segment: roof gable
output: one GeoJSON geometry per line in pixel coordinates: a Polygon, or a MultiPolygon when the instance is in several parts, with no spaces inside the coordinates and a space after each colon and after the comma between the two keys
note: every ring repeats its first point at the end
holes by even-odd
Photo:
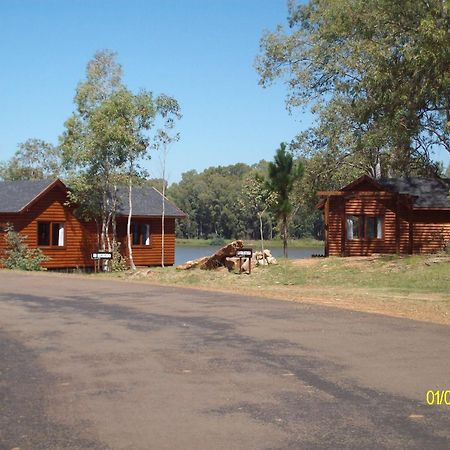
{"type": "Polygon", "coordinates": [[[57,186],[63,189],[67,189],[65,185],[59,179],[55,180],[45,180],[32,180],[10,181],[0,181],[0,213],[19,213],[36,202],[50,190],[57,186]]]}
{"type": "Polygon", "coordinates": [[[356,190],[365,191],[384,191],[386,190],[391,191],[382,185],[374,179],[366,175],[364,175],[347,185],[342,188],[341,187],[341,191],[352,191],[356,190]]]}

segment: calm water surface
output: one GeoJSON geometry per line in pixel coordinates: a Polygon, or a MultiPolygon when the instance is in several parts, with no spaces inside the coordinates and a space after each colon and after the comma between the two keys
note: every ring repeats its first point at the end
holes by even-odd
{"type": "MultiPolygon", "coordinates": [[[[200,246],[190,247],[177,245],[176,248],[175,261],[175,265],[182,264],[189,260],[191,260],[205,256],[210,256],[220,248],[220,246],[200,246]]],[[[323,254],[323,248],[294,248],[290,249],[288,248],[289,259],[298,259],[309,258],[313,254],[323,254]]],[[[272,248],[269,246],[270,251],[274,257],[278,258],[282,257],[283,252],[283,248],[272,248]]],[[[258,250],[253,247],[254,252],[258,250]]]]}

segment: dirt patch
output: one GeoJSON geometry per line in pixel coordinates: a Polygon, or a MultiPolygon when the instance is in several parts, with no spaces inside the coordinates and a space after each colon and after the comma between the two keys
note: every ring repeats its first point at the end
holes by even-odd
{"type": "MultiPolygon", "coordinates": [[[[379,314],[440,324],[450,325],[450,303],[448,296],[438,293],[424,293],[418,292],[405,294],[388,288],[365,288],[321,285],[320,286],[309,284],[300,286],[285,284],[278,282],[272,285],[252,285],[253,281],[247,276],[240,277],[238,282],[231,284],[229,273],[225,270],[219,270],[212,274],[201,271],[192,272],[191,277],[186,283],[162,281],[156,271],[138,274],[128,278],[129,281],[144,282],[162,286],[183,287],[183,288],[235,294],[239,284],[239,293],[246,296],[253,296],[261,298],[336,307],[355,311],[379,314]]],[[[299,267],[313,266],[318,262],[309,260],[294,263],[299,267]]],[[[327,270],[327,264],[321,266],[320,270],[327,270]]],[[[349,264],[357,263],[353,261],[349,264]]]]}
{"type": "MultiPolygon", "coordinates": [[[[264,299],[270,299],[335,307],[354,311],[379,314],[445,325],[450,325],[450,309],[448,304],[443,304],[442,296],[428,293],[426,298],[420,295],[405,295],[386,293],[373,294],[363,290],[334,287],[328,287],[304,286],[300,288],[296,286],[282,286],[270,289],[264,288],[249,288],[245,286],[239,289],[239,293],[246,296],[254,296],[264,299]]],[[[196,289],[226,293],[230,293],[230,289],[216,288],[199,284],[194,286],[182,286],[189,289],[196,289]]],[[[174,287],[180,287],[180,284],[169,284],[174,287]]],[[[151,282],[160,285],[169,285],[160,283],[151,282]]]]}

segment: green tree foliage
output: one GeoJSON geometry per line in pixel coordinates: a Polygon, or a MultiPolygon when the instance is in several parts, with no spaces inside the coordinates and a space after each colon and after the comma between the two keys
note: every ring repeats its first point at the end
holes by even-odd
{"type": "Polygon", "coordinates": [[[179,133],[173,133],[175,126],[175,120],[182,118],[180,107],[178,103],[174,98],[164,95],[160,95],[156,100],[157,111],[162,120],[162,126],[156,131],[155,143],[155,147],[159,154],[161,166],[161,172],[162,182],[160,186],[162,197],[161,236],[161,266],[165,267],[165,201],[167,180],[166,173],[167,157],[171,144],[178,141],[180,137],[179,133]]]}
{"type": "Polygon", "coordinates": [[[37,271],[42,270],[41,264],[49,259],[49,257],[45,256],[39,248],[29,249],[25,242],[26,237],[17,232],[15,232],[13,227],[10,225],[6,228],[4,237],[5,241],[5,248],[4,252],[5,256],[0,261],[6,268],[10,269],[30,271],[37,271]]]}
{"type": "Polygon", "coordinates": [[[30,139],[18,145],[18,149],[9,161],[0,163],[0,179],[11,181],[22,180],[36,180],[61,177],[63,173],[60,153],[59,149],[51,144],[39,139],[30,139]]]}
{"type": "MultiPolygon", "coordinates": [[[[271,203],[273,194],[266,197],[268,189],[261,180],[268,180],[268,161],[262,161],[251,166],[241,163],[228,166],[211,167],[199,173],[194,170],[183,173],[181,182],[172,184],[168,189],[168,197],[187,214],[187,218],[177,222],[176,233],[179,238],[194,238],[213,239],[218,236],[227,240],[239,238],[260,240],[260,223],[257,211],[264,211],[264,199],[271,203]],[[253,179],[257,174],[258,182],[253,179]]],[[[290,235],[295,238],[310,237],[322,238],[322,222],[321,213],[314,207],[317,203],[316,192],[303,192],[302,186],[311,186],[310,181],[305,181],[306,171],[305,176],[295,181],[291,196],[294,205],[291,216],[293,220],[288,222],[290,235]]],[[[277,219],[273,210],[270,208],[262,213],[264,239],[270,239],[281,236],[281,229],[276,225],[277,219]]],[[[305,161],[295,161],[295,165],[307,166],[305,161]]]]}
{"type": "Polygon", "coordinates": [[[430,160],[430,155],[437,146],[450,151],[449,123],[450,119],[450,23],[447,1],[435,0],[420,2],[413,0],[402,1],[356,0],[311,0],[306,5],[289,2],[289,32],[280,26],[273,32],[266,32],[261,41],[261,53],[256,62],[261,84],[265,86],[278,79],[285,80],[288,91],[287,104],[289,108],[308,106],[319,115],[319,125],[300,138],[299,146],[302,150],[305,145],[326,159],[325,153],[330,153],[340,166],[348,166],[362,173],[385,176],[423,174],[436,170],[430,160]]]}
{"type": "Polygon", "coordinates": [[[117,186],[126,180],[130,187],[132,182],[142,176],[140,162],[147,157],[152,141],[151,131],[157,112],[157,105],[151,93],[144,90],[135,95],[122,84],[122,68],[116,61],[116,55],[109,51],[99,51],[87,65],[86,79],[78,85],[75,97],[76,110],[65,123],[65,130],[60,140],[64,163],[72,175],[71,183],[75,188],[72,193],[72,201],[82,205],[81,215],[98,220],[100,232],[100,247],[111,249],[115,244],[108,241],[111,227],[115,239],[115,214],[117,207],[117,186]]]}
{"type": "Polygon", "coordinates": [[[101,51],[96,53],[91,61],[87,64],[86,79],[77,86],[74,101],[76,105],[76,109],[65,123],[65,130],[59,141],[65,166],[71,173],[71,183],[74,187],[71,193],[71,201],[84,206],[82,213],[85,217],[94,218],[99,223],[100,235],[100,246],[104,251],[108,238],[109,228],[115,207],[116,199],[114,195],[113,182],[115,174],[126,163],[126,154],[122,144],[121,133],[124,120],[121,116],[119,107],[124,88],[121,82],[122,68],[116,61],[116,55],[109,51],[101,51]],[[94,194],[90,200],[90,193],[94,194]],[[78,185],[82,190],[76,189],[78,185]]]}
{"type": "Polygon", "coordinates": [[[283,252],[286,259],[288,255],[288,248],[289,222],[295,212],[293,202],[292,195],[295,183],[302,177],[304,168],[300,161],[294,162],[292,154],[286,150],[286,145],[282,143],[276,153],[273,162],[270,162],[268,168],[268,176],[269,180],[268,185],[270,191],[277,195],[273,208],[280,222],[283,241],[283,252]]]}
{"type": "Polygon", "coordinates": [[[188,219],[178,222],[178,237],[197,238],[211,238],[215,236],[220,236],[226,238],[234,238],[246,236],[246,222],[240,202],[242,187],[242,182],[251,169],[248,165],[241,163],[228,166],[211,167],[200,173],[194,170],[184,173],[180,182],[174,184],[169,188],[168,195],[188,215],[188,219]]]}
{"type": "Polygon", "coordinates": [[[140,180],[139,185],[147,187],[152,187],[156,189],[161,192],[162,192],[162,187],[164,183],[165,188],[166,192],[168,188],[168,183],[167,178],[164,182],[162,178],[142,178],[144,179],[140,180]]]}
{"type": "Polygon", "coordinates": [[[249,216],[256,216],[259,224],[259,236],[261,243],[261,252],[264,253],[264,234],[263,219],[266,214],[275,203],[277,198],[276,194],[268,188],[267,181],[264,175],[260,172],[255,170],[250,173],[245,179],[242,188],[241,205],[248,210],[249,216]]]}
{"type": "Polygon", "coordinates": [[[182,174],[181,182],[170,185],[168,191],[168,195],[180,209],[186,213],[187,217],[181,221],[177,221],[176,228],[177,236],[185,238],[200,238],[205,236],[202,232],[202,226],[200,226],[200,219],[205,213],[201,211],[207,207],[200,201],[200,194],[205,187],[202,181],[202,175],[195,170],[191,170],[182,174]]]}

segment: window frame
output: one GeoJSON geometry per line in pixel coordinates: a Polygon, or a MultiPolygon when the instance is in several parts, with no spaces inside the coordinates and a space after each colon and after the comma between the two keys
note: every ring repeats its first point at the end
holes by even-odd
{"type": "MultiPolygon", "coordinates": [[[[37,239],[36,243],[38,248],[57,249],[66,249],[66,221],[37,220],[37,225],[36,231],[37,239]],[[63,233],[63,245],[55,244],[53,242],[53,229],[54,225],[62,225],[63,233]],[[49,244],[39,244],[39,224],[48,224],[48,240],[49,244]]],[[[58,241],[59,243],[59,235],[58,237],[58,241]]]]}
{"type": "Polygon", "coordinates": [[[131,231],[130,229],[131,237],[131,244],[133,248],[152,248],[151,229],[151,224],[148,222],[131,222],[131,231]],[[139,227],[138,228],[139,243],[134,243],[135,231],[135,226],[139,227]],[[144,243],[144,235],[143,229],[148,229],[148,235],[146,241],[148,238],[148,244],[144,243]]]}
{"type": "Polygon", "coordinates": [[[370,215],[366,215],[365,217],[364,226],[364,232],[365,240],[382,240],[384,236],[384,218],[381,216],[370,215]],[[372,237],[367,237],[369,226],[368,228],[369,219],[374,219],[374,236],[372,237]],[[378,230],[379,228],[378,223],[380,222],[381,235],[382,236],[378,237],[378,230]]]}
{"type": "Polygon", "coordinates": [[[345,233],[346,241],[383,241],[385,234],[385,223],[384,216],[378,215],[354,214],[345,214],[345,233]],[[358,218],[358,237],[348,238],[348,221],[350,217],[354,217],[358,218]],[[368,219],[375,219],[375,237],[367,237],[368,223],[368,219]],[[381,237],[378,237],[378,220],[380,221],[381,233],[381,237]]]}

